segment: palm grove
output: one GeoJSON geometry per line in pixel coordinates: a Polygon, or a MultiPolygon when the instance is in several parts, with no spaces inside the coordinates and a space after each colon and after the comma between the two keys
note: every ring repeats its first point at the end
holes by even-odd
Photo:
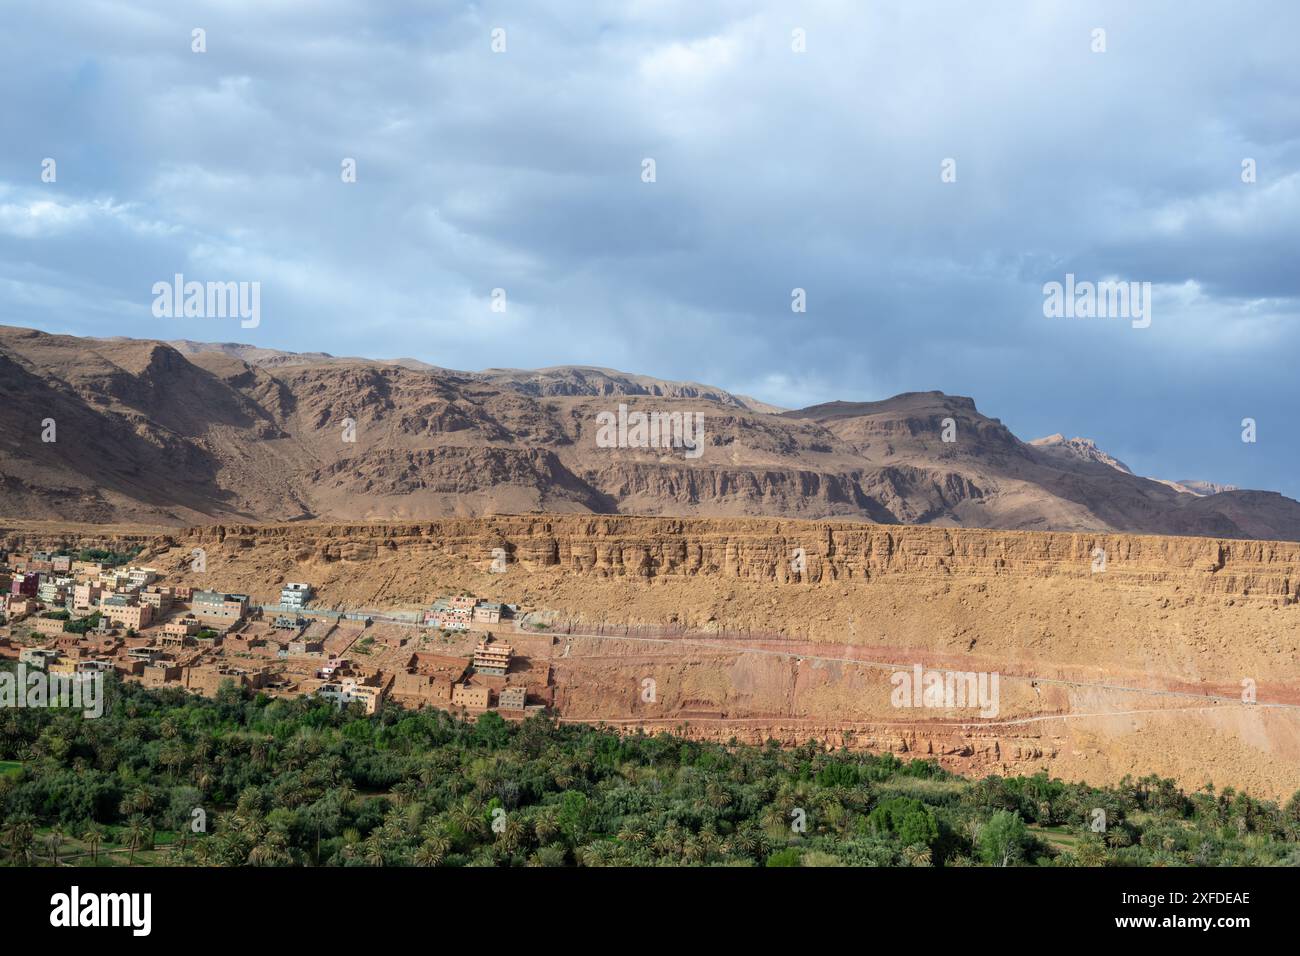
{"type": "Polygon", "coordinates": [[[228,686],[210,700],[175,691],[152,691],[113,680],[106,714],[96,720],[59,709],[11,709],[0,715],[0,855],[9,865],[162,863],[206,865],[437,866],[699,865],[780,866],[1145,865],[1300,865],[1300,793],[1282,805],[1227,790],[1186,793],[1155,776],[1103,789],[1036,776],[968,780],[949,773],[934,763],[827,750],[813,742],[795,749],[694,743],[670,734],[622,736],[597,727],[563,725],[539,716],[514,725],[489,712],[470,722],[443,711],[389,709],[371,717],[320,701],[247,696],[228,686]]]}

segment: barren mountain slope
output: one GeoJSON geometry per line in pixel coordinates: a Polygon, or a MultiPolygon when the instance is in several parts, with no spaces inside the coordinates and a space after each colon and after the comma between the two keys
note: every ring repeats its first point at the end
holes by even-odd
{"type": "Polygon", "coordinates": [[[1195,789],[1208,781],[1286,797],[1300,782],[1300,543],[1111,534],[1012,532],[753,519],[688,519],[550,514],[387,524],[212,525],[161,534],[17,527],[0,535],[4,547],[146,544],[142,560],[195,584],[243,591],[272,602],[283,580],[312,581],[324,606],[415,609],[457,589],[521,604],[557,638],[549,647],[562,716],[729,739],[821,742],[929,756],[965,772],[1052,772],[1097,783],[1155,771],[1195,789]],[[898,709],[891,699],[890,673],[919,666],[1001,674],[1000,712],[983,718],[967,709],[898,709]],[[206,552],[206,573],[189,571],[194,548],[206,552]],[[492,573],[495,548],[509,555],[505,573],[492,573]],[[657,681],[653,707],[640,694],[645,678],[657,681]],[[1258,695],[1255,704],[1241,700],[1247,679],[1258,695]]]}
{"type": "Polygon", "coordinates": [[[936,392],[904,394],[882,402],[830,404],[786,413],[708,386],[590,368],[457,372],[410,360],[380,361],[287,353],[241,345],[84,339],[0,326],[0,392],[9,413],[0,418],[0,514],[25,517],[180,524],[220,520],[407,519],[529,511],[724,516],[762,515],[1017,529],[1110,530],[1300,539],[1300,504],[1273,493],[1232,491],[1199,496],[1113,468],[1103,458],[1026,444],[966,399],[936,392]],[[703,415],[702,454],[689,458],[680,447],[598,447],[597,416],[623,405],[635,411],[703,415]],[[41,441],[47,418],[56,422],[56,441],[41,441]]]}

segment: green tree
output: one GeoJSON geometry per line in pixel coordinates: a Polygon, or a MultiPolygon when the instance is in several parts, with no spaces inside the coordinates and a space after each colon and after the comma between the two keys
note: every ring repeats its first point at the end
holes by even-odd
{"type": "Polygon", "coordinates": [[[881,802],[868,816],[868,824],[875,832],[896,835],[904,846],[918,845],[929,847],[938,838],[938,826],[933,812],[918,799],[909,797],[894,797],[881,802]]]}
{"type": "Polygon", "coordinates": [[[979,837],[979,851],[982,861],[993,866],[1009,866],[1019,861],[1023,856],[1025,848],[1029,840],[1028,829],[1018,813],[1007,811],[996,811],[981,829],[979,837]]]}

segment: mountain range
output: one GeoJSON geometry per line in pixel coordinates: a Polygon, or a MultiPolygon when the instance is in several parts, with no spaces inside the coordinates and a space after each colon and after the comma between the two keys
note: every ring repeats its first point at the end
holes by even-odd
{"type": "Polygon", "coordinates": [[[1088,440],[1057,435],[1025,442],[969,399],[937,392],[904,393],[880,402],[834,402],[791,411],[710,386],[589,367],[456,371],[412,359],[378,360],[286,352],[247,345],[64,336],[0,325],[0,513],[7,517],[84,522],[183,525],[222,521],[403,520],[537,511],[716,516],[770,516],[1027,530],[1110,531],[1300,540],[1300,504],[1279,494],[1188,480],[1142,478],[1088,440]],[[632,412],[703,415],[703,450],[694,458],[673,447],[600,447],[597,416],[622,404],[632,412]]]}

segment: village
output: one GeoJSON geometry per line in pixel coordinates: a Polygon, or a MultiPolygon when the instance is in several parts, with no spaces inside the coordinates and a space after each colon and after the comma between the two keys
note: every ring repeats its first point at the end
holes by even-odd
{"type": "Polygon", "coordinates": [[[371,715],[387,703],[409,708],[432,707],[470,714],[493,710],[510,719],[548,710],[555,702],[549,657],[554,638],[513,628],[519,607],[462,593],[441,597],[412,618],[312,608],[313,588],[308,582],[282,582],[277,604],[254,604],[249,595],[169,583],[155,568],[128,566],[120,554],[35,552],[0,556],[0,661],[14,660],[67,680],[107,671],[151,688],[178,688],[213,698],[225,686],[281,697],[312,696],[343,706],[355,704],[371,715]],[[496,632],[513,629],[507,640],[496,632]]]}

